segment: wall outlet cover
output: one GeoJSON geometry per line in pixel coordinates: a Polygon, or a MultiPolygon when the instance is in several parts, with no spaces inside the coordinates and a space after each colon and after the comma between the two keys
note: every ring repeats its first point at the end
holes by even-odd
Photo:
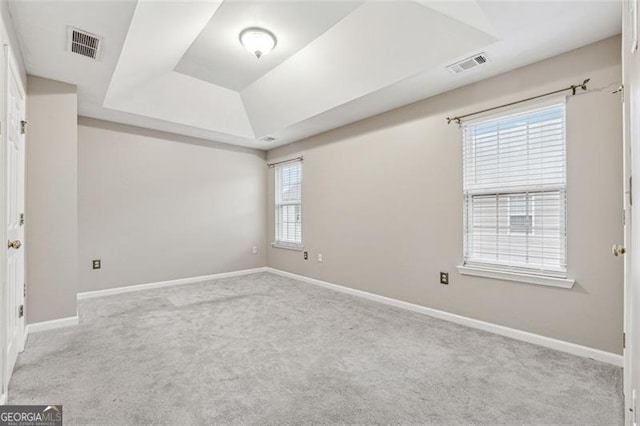
{"type": "Polygon", "coordinates": [[[449,283],[449,273],[445,272],[440,272],[440,283],[446,285],[450,284],[449,283]]]}

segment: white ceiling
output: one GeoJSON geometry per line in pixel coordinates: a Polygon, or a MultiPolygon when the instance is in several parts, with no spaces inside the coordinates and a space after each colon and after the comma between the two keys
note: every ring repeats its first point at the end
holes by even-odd
{"type": "Polygon", "coordinates": [[[29,73],[78,85],[79,114],[238,145],[269,149],[491,76],[609,37],[620,32],[621,3],[614,1],[454,1],[444,2],[398,0],[345,2],[325,1],[162,1],[10,1],[10,7],[29,73]],[[70,25],[104,37],[103,52],[98,62],[66,51],[66,29],[70,25]],[[244,50],[237,37],[242,28],[262,25],[274,33],[279,41],[273,52],[259,60],[244,50]],[[479,52],[487,52],[491,62],[459,75],[450,74],[445,66],[479,52]],[[275,142],[259,141],[262,136],[275,136],[275,142]]]}

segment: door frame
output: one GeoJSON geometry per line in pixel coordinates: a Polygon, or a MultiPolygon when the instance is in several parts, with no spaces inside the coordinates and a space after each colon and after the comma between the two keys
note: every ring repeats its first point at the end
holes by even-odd
{"type": "MultiPolygon", "coordinates": [[[[6,76],[7,66],[7,54],[8,46],[4,45],[0,78],[3,82],[0,86],[2,88],[0,114],[0,165],[2,165],[0,176],[0,195],[2,202],[0,206],[0,242],[4,243],[7,239],[7,231],[6,227],[7,219],[6,215],[7,209],[7,198],[6,175],[4,172],[7,168],[6,152],[5,125],[7,97],[6,92],[7,80],[6,76]]],[[[7,361],[6,357],[7,347],[6,325],[5,322],[8,301],[6,295],[8,291],[6,270],[7,252],[3,246],[0,252],[0,292],[4,303],[0,303],[0,318],[2,319],[0,329],[0,342],[1,346],[0,361],[0,376],[2,388],[0,398],[1,404],[6,404],[8,397],[8,389],[9,379],[6,374],[7,370],[7,361]]]]}
{"type": "MultiPolygon", "coordinates": [[[[622,89],[623,148],[623,196],[624,228],[624,246],[628,253],[624,258],[623,315],[623,332],[624,340],[632,335],[629,319],[631,295],[631,290],[630,286],[632,270],[630,260],[633,253],[631,234],[631,170],[631,139],[629,126],[630,96],[624,93],[624,85],[627,84],[627,91],[630,91],[631,86],[627,80],[628,54],[627,50],[629,46],[628,29],[624,28],[630,16],[626,16],[631,4],[622,3],[624,9],[622,14],[623,26],[623,31],[621,47],[622,89]]],[[[631,348],[631,341],[623,344],[623,389],[625,410],[625,417],[627,417],[629,398],[631,388],[627,374],[630,370],[631,348]]]]}
{"type": "Polygon", "coordinates": [[[625,0],[622,4],[622,38],[621,53],[622,59],[623,99],[624,195],[625,222],[624,243],[627,250],[624,259],[624,315],[623,326],[625,345],[623,350],[624,358],[623,371],[624,389],[624,409],[625,425],[636,425],[640,420],[639,406],[637,402],[640,382],[637,376],[640,371],[640,307],[638,303],[640,299],[640,265],[636,251],[640,254],[640,211],[638,205],[640,201],[640,193],[637,181],[640,177],[640,126],[636,117],[640,112],[640,55],[638,49],[638,34],[640,30],[638,19],[638,0],[625,0]]]}

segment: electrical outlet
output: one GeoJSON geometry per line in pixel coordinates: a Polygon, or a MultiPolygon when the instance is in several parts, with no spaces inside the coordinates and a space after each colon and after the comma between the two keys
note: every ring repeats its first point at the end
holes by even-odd
{"type": "Polygon", "coordinates": [[[303,255],[304,260],[308,260],[308,253],[309,252],[305,251],[304,250],[303,255]]]}
{"type": "Polygon", "coordinates": [[[450,284],[449,283],[449,273],[445,272],[440,272],[440,283],[446,285],[450,284]]]}
{"type": "Polygon", "coordinates": [[[94,270],[97,269],[101,269],[101,260],[97,259],[92,261],[92,266],[94,270]]]}
{"type": "Polygon", "coordinates": [[[323,260],[322,254],[320,252],[317,256],[317,260],[318,262],[322,262],[323,260]]]}
{"type": "Polygon", "coordinates": [[[257,254],[258,252],[258,248],[257,246],[253,246],[252,248],[252,252],[253,254],[257,254]]]}

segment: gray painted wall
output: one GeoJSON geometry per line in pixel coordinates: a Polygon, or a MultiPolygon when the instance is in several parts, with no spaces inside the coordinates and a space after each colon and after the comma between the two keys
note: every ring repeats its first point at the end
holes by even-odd
{"type": "Polygon", "coordinates": [[[266,266],[266,223],[264,214],[267,170],[263,152],[92,119],[79,118],[79,206],[80,292],[205,275],[266,266]],[[102,270],[92,270],[91,259],[102,259],[102,270]],[[258,246],[258,254],[252,254],[252,246],[258,246]]]}
{"type": "MultiPolygon", "coordinates": [[[[267,264],[271,267],[402,300],[615,353],[622,352],[623,261],[610,255],[611,244],[623,242],[622,203],[622,121],[620,97],[610,93],[621,82],[620,37],[616,37],[447,93],[269,152],[267,157],[271,162],[303,154],[303,242],[310,255],[306,262],[300,252],[269,247],[267,264]],[[568,171],[568,275],[578,281],[572,290],[459,275],[456,268],[462,261],[462,206],[461,133],[456,125],[447,125],[445,118],[565,87],[591,77],[590,92],[567,99],[568,171]],[[438,284],[439,271],[450,272],[450,286],[438,284]],[[318,252],[323,254],[323,263],[316,262],[318,252]]],[[[269,172],[268,239],[274,240],[273,174],[269,172]]]]}
{"type": "Polygon", "coordinates": [[[25,204],[26,215],[25,234],[27,298],[27,322],[31,323],[67,317],[76,316],[76,297],[78,282],[78,187],[77,102],[76,87],[68,84],[28,75],[27,86],[26,116],[29,123],[26,139],[26,172],[25,204]]]}

